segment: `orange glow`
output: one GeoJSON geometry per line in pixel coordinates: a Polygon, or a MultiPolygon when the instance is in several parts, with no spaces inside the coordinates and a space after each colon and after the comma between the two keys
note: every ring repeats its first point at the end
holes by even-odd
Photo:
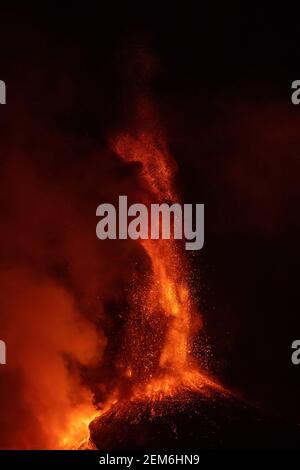
{"type": "MultiPolygon", "coordinates": [[[[147,396],[171,395],[183,388],[194,389],[203,389],[204,384],[212,383],[201,374],[191,355],[191,345],[192,335],[201,325],[201,320],[195,309],[188,283],[189,278],[188,267],[183,251],[175,240],[148,240],[138,240],[151,260],[151,282],[145,287],[142,297],[143,306],[140,308],[141,314],[149,318],[154,317],[159,312],[163,312],[167,325],[163,342],[160,347],[159,362],[154,373],[144,384],[137,384],[136,392],[140,399],[142,395],[147,396]]],[[[173,183],[175,164],[169,154],[165,143],[160,133],[148,128],[134,135],[122,134],[116,138],[113,145],[115,152],[127,162],[141,162],[140,178],[147,195],[146,203],[172,203],[179,202],[173,183]]],[[[142,114],[151,118],[151,110],[145,106],[142,110],[142,114]]],[[[138,360],[143,361],[142,353],[138,360]]]]}
{"type": "Polygon", "coordinates": [[[86,406],[74,411],[70,417],[67,427],[67,429],[63,436],[59,438],[58,443],[58,448],[61,449],[71,450],[74,449],[89,449],[89,438],[88,425],[98,414],[95,409],[91,406],[86,406]]]}
{"type": "MultiPolygon", "coordinates": [[[[201,326],[201,316],[196,312],[190,289],[188,264],[183,249],[175,239],[143,240],[135,242],[140,244],[150,261],[150,271],[143,287],[132,293],[132,307],[136,309],[142,325],[157,325],[155,330],[163,330],[162,340],[157,340],[154,336],[150,351],[145,348],[140,336],[145,336],[148,332],[142,329],[148,326],[137,327],[135,321],[129,322],[127,329],[131,329],[130,342],[136,345],[130,363],[123,366],[124,376],[132,385],[130,396],[123,397],[117,386],[113,396],[105,403],[100,415],[107,413],[117,402],[119,409],[123,409],[128,401],[159,400],[179,395],[187,391],[195,391],[208,395],[212,388],[224,390],[201,372],[191,354],[192,336],[201,326]],[[138,373],[142,370],[143,374],[138,373]]],[[[146,195],[142,195],[144,204],[169,202],[169,204],[180,201],[174,189],[173,181],[175,165],[160,134],[148,130],[144,130],[132,136],[128,134],[119,135],[113,142],[113,149],[125,162],[141,162],[139,178],[146,195]]],[[[63,442],[73,441],[72,436],[63,442]]],[[[157,331],[159,337],[162,331],[157,331]]]]}

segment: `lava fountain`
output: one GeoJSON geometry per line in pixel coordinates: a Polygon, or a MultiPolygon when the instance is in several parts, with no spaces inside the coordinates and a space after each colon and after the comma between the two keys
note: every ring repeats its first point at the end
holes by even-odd
{"type": "MultiPolygon", "coordinates": [[[[155,403],[161,403],[164,409],[168,409],[172,402],[175,407],[187,399],[191,393],[209,396],[212,390],[223,392],[223,388],[202,372],[192,354],[192,338],[201,326],[201,318],[196,309],[189,284],[189,272],[188,263],[182,247],[176,239],[164,239],[160,226],[160,239],[136,239],[148,259],[149,270],[143,279],[142,288],[133,286],[131,296],[132,311],[129,316],[127,336],[127,345],[130,350],[129,359],[126,364],[122,364],[125,373],[132,384],[129,394],[124,398],[118,389],[115,390],[114,399],[105,404],[100,416],[93,421],[90,426],[93,441],[99,446],[99,439],[93,437],[104,421],[129,416],[134,405],[136,417],[136,406],[142,414],[146,407],[151,404],[152,413],[156,414],[155,403]]],[[[141,198],[144,205],[180,202],[174,186],[175,163],[172,159],[162,136],[149,125],[133,134],[125,133],[117,136],[113,141],[113,150],[121,159],[129,164],[139,164],[139,183],[144,190],[141,198]]]]}
{"type": "MultiPolygon", "coordinates": [[[[205,384],[206,380],[201,375],[194,362],[190,353],[191,341],[191,336],[200,326],[200,320],[194,308],[187,280],[187,264],[177,241],[173,239],[169,240],[161,238],[157,239],[137,240],[142,246],[150,260],[151,272],[147,283],[138,299],[140,312],[150,323],[156,321],[158,316],[162,316],[160,323],[164,325],[164,337],[159,345],[159,351],[151,351],[154,364],[147,367],[151,370],[149,381],[136,387],[134,395],[142,396],[171,394],[178,388],[185,386],[196,388],[205,384]]],[[[148,201],[142,201],[149,204],[153,202],[160,203],[166,202],[170,203],[179,202],[173,187],[174,162],[170,158],[165,144],[155,136],[144,130],[135,137],[128,135],[121,135],[114,141],[114,151],[127,162],[137,162],[141,163],[140,179],[147,192],[148,201]]],[[[136,360],[143,361],[143,356],[138,352],[136,360]]]]}

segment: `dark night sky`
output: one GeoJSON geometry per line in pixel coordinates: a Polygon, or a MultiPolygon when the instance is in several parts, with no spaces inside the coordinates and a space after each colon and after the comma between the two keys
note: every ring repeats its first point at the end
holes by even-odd
{"type": "MultiPolygon", "coordinates": [[[[33,159],[50,181],[67,187],[78,180],[68,180],[69,148],[79,163],[88,154],[93,156],[105,146],[110,134],[127,125],[133,112],[132,98],[141,91],[153,100],[164,124],[170,149],[179,166],[178,182],[185,202],[204,203],[206,208],[205,247],[192,257],[192,264],[199,274],[199,301],[213,358],[210,365],[216,375],[229,386],[240,391],[243,396],[285,416],[300,421],[300,368],[292,365],[290,359],[292,341],[300,337],[298,244],[299,240],[298,206],[299,202],[300,108],[291,105],[290,83],[298,77],[299,54],[297,24],[291,12],[283,13],[272,6],[272,12],[262,7],[246,11],[239,6],[202,8],[155,5],[150,2],[138,7],[117,6],[110,11],[82,6],[14,10],[7,8],[0,13],[0,78],[6,80],[8,105],[0,112],[0,164],[10,159],[14,150],[22,147],[33,150],[33,159]],[[151,65],[141,73],[139,58],[146,52],[151,65]]],[[[76,196],[81,197],[81,189],[74,188],[76,196]]]]}

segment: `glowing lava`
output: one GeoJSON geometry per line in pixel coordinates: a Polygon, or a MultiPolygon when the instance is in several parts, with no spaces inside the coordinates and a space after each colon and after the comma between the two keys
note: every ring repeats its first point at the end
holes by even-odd
{"type": "MultiPolygon", "coordinates": [[[[114,392],[114,398],[107,401],[102,407],[99,420],[104,414],[109,415],[112,409],[122,413],[126,408],[126,403],[137,403],[150,402],[183,397],[189,392],[194,392],[209,395],[211,389],[223,389],[201,372],[191,353],[193,335],[201,326],[201,319],[195,308],[190,289],[188,264],[183,250],[177,240],[160,239],[156,240],[137,240],[149,261],[149,272],[140,286],[132,289],[132,317],[128,323],[128,344],[132,354],[122,364],[123,375],[130,384],[130,392],[125,398],[117,387],[114,392]]],[[[128,134],[119,135],[113,142],[113,151],[128,163],[137,162],[141,164],[139,172],[140,183],[143,190],[141,197],[143,204],[180,202],[173,185],[175,165],[161,136],[147,127],[143,130],[132,135],[128,134]]]]}
{"type": "MultiPolygon", "coordinates": [[[[149,319],[162,312],[165,318],[165,331],[164,338],[160,347],[159,360],[154,374],[146,384],[144,390],[145,396],[154,392],[158,394],[171,394],[186,384],[189,388],[201,387],[205,381],[196,366],[191,354],[191,335],[199,328],[201,321],[195,311],[187,279],[189,278],[187,264],[182,249],[175,240],[153,240],[137,240],[143,247],[151,262],[151,278],[144,290],[142,298],[141,314],[145,315],[149,319]]],[[[149,195],[148,203],[179,202],[173,187],[173,176],[175,167],[162,140],[158,139],[145,130],[134,137],[127,135],[122,135],[117,138],[114,144],[115,152],[128,162],[140,162],[142,166],[140,176],[145,189],[149,195]]],[[[138,386],[140,396],[142,387],[138,386]]]]}
{"type": "MultiPolygon", "coordinates": [[[[149,324],[153,321],[155,326],[160,325],[163,330],[162,341],[155,342],[155,347],[159,351],[152,350],[150,356],[150,363],[147,367],[148,372],[135,386],[132,398],[144,399],[158,399],[176,394],[183,390],[198,390],[203,392],[206,387],[221,388],[200,371],[191,353],[193,335],[201,328],[201,318],[195,308],[189,284],[190,277],[188,264],[183,249],[175,239],[168,240],[160,238],[159,240],[136,240],[144,249],[150,260],[151,272],[142,293],[138,297],[140,315],[144,316],[149,324]],[[159,318],[157,324],[155,318],[159,318]]],[[[144,103],[140,110],[140,121],[148,123],[143,129],[133,134],[123,134],[118,136],[113,143],[113,150],[126,162],[139,162],[141,166],[139,175],[141,184],[144,189],[143,200],[144,204],[159,203],[171,203],[180,202],[174,187],[174,176],[176,165],[170,156],[164,140],[161,134],[157,129],[157,124],[150,107],[144,103]]],[[[144,361],[143,353],[137,352],[137,361],[144,361]]]]}

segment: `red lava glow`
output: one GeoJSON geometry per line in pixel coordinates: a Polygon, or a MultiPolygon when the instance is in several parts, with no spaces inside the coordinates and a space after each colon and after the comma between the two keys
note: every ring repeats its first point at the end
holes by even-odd
{"type": "MultiPolygon", "coordinates": [[[[196,310],[189,284],[189,268],[183,249],[174,239],[169,240],[165,239],[153,240],[136,240],[140,244],[150,262],[149,274],[142,287],[132,288],[132,307],[136,314],[128,325],[130,344],[133,349],[131,360],[123,367],[126,378],[132,382],[131,393],[124,398],[118,388],[103,406],[98,417],[112,410],[113,406],[117,404],[118,409],[124,409],[126,402],[156,401],[177,398],[184,395],[185,391],[197,392],[208,395],[210,389],[223,389],[200,370],[191,353],[192,337],[201,326],[201,318],[196,310]],[[153,327],[153,341],[146,348],[142,339],[147,333],[147,324],[153,327]],[[161,336],[161,340],[156,341],[156,334],[161,336]]],[[[162,136],[146,126],[146,128],[133,134],[121,134],[114,139],[112,146],[115,153],[129,164],[137,162],[141,165],[139,175],[140,183],[144,189],[143,204],[180,202],[173,184],[175,164],[170,156],[162,136]]],[[[80,448],[89,448],[88,439],[80,448]]],[[[72,441],[72,435],[65,440],[72,441]]]]}
{"type": "MultiPolygon", "coordinates": [[[[182,250],[174,239],[168,240],[161,239],[157,240],[137,240],[143,247],[151,261],[151,278],[143,293],[140,309],[141,314],[148,318],[154,317],[158,312],[162,312],[165,317],[166,323],[165,335],[159,353],[159,360],[154,374],[146,384],[137,386],[134,395],[140,398],[157,397],[157,398],[176,393],[183,388],[195,390],[211,383],[199,370],[190,352],[192,335],[201,325],[200,316],[196,313],[188,282],[188,266],[182,250]]],[[[148,131],[143,131],[136,136],[124,135],[119,136],[114,143],[114,150],[127,162],[140,162],[142,166],[140,176],[150,195],[151,202],[162,203],[166,202],[170,203],[179,202],[173,186],[174,164],[162,139],[155,136],[148,131]]]]}

